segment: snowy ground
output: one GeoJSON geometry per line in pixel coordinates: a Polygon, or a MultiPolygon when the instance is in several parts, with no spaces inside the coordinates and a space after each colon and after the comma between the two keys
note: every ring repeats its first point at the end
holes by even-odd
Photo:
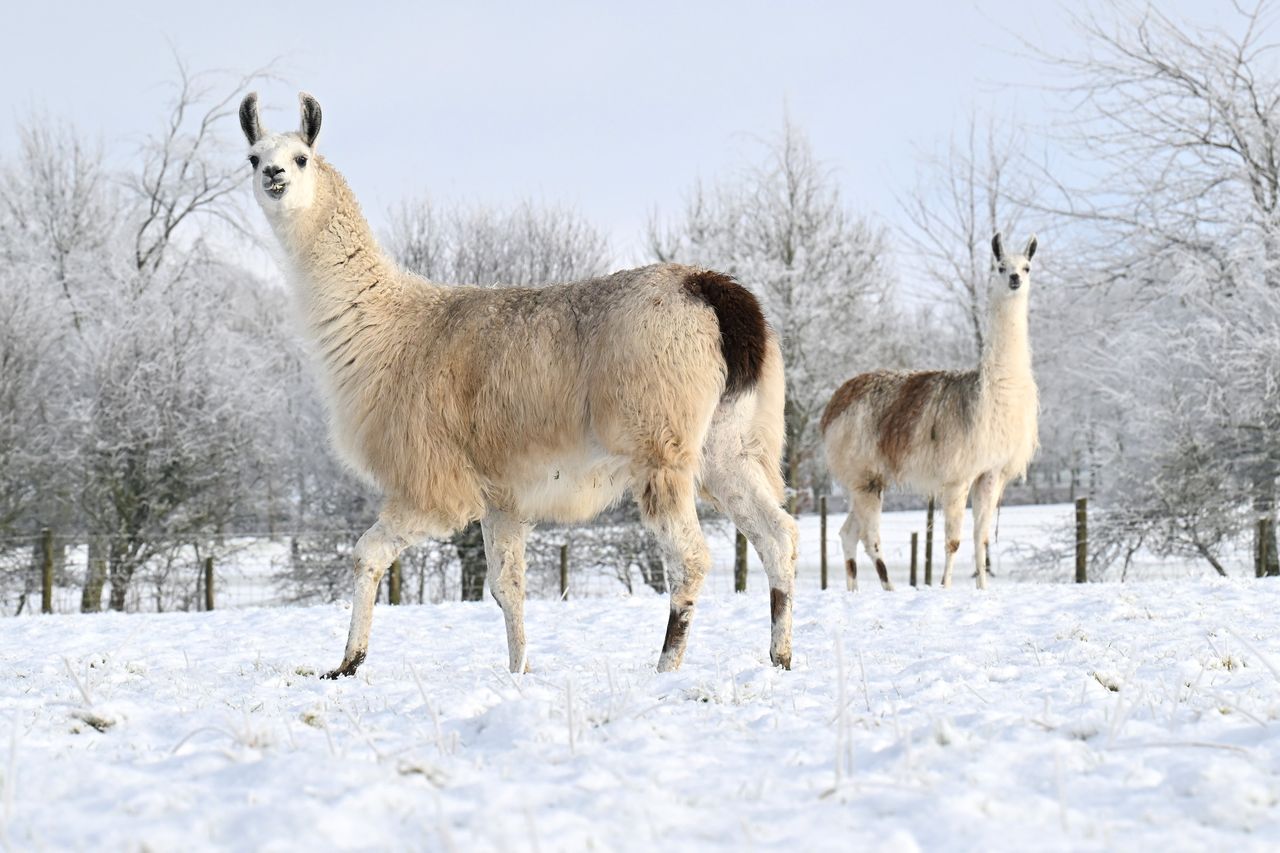
{"type": "Polygon", "coordinates": [[[796,604],[794,672],[767,666],[767,595],[707,594],[700,607],[683,671],[659,676],[654,670],[667,604],[658,596],[529,603],[532,674],[507,675],[500,614],[492,602],[378,609],[369,661],[356,679],[321,683],[313,673],[337,662],[348,614],[341,606],[150,615],[51,616],[5,620],[0,664],[0,844],[14,849],[352,849],[565,850],[733,849],[1262,850],[1280,847],[1280,585],[1249,580],[1184,580],[1118,585],[1005,585],[982,595],[969,588],[821,593],[805,585],[796,604]]]}

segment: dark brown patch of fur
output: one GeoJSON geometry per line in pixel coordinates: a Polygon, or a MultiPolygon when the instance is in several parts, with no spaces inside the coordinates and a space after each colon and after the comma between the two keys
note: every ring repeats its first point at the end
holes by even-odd
{"type": "Polygon", "coordinates": [[[690,618],[690,613],[689,609],[681,610],[671,609],[663,646],[662,653],[666,654],[683,645],[688,629],[690,618]]]}
{"type": "Polygon", "coordinates": [[[879,578],[883,584],[888,584],[888,579],[887,568],[883,560],[877,559],[876,562],[876,568],[879,578]]]}
{"type": "Polygon", "coordinates": [[[885,480],[880,475],[872,475],[868,480],[864,488],[867,493],[873,495],[882,495],[886,486],[885,480]]]}
{"type": "Polygon", "coordinates": [[[771,620],[775,625],[784,616],[789,601],[789,597],[787,593],[781,590],[770,588],[771,620]]]}
{"type": "Polygon", "coordinates": [[[960,544],[959,540],[950,540],[947,544],[947,549],[948,553],[955,553],[959,548],[960,544]]]}
{"type": "Polygon", "coordinates": [[[825,432],[831,423],[837,418],[852,404],[867,393],[874,385],[879,377],[877,373],[864,373],[852,378],[839,387],[832,397],[824,411],[820,423],[821,432],[825,432]]]}
{"type": "Polygon", "coordinates": [[[911,373],[904,378],[893,401],[882,412],[877,426],[879,450],[884,456],[892,469],[896,470],[909,451],[919,421],[931,396],[939,385],[939,379],[944,375],[940,370],[911,373]]]}
{"type": "Polygon", "coordinates": [[[759,302],[751,292],[727,275],[709,270],[691,273],[682,284],[690,295],[703,301],[715,311],[720,329],[722,354],[726,364],[725,396],[730,396],[751,389],[758,382],[763,366],[766,351],[767,327],[759,302]]]}
{"type": "Polygon", "coordinates": [[[856,567],[856,562],[852,559],[846,559],[846,571],[848,578],[855,580],[857,572],[856,567]]]}
{"type": "Polygon", "coordinates": [[[355,675],[358,668],[364,661],[366,657],[366,653],[362,651],[356,654],[349,662],[344,660],[340,667],[321,676],[325,680],[335,680],[339,677],[351,677],[355,675]]]}

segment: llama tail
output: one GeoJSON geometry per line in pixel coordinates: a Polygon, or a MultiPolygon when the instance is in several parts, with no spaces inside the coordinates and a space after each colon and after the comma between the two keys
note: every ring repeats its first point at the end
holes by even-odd
{"type": "Polygon", "coordinates": [[[784,366],[781,351],[775,335],[771,332],[767,336],[762,369],[756,388],[756,404],[749,430],[749,438],[762,468],[768,476],[771,488],[778,502],[782,503],[785,493],[785,484],[781,472],[781,466],[786,437],[785,416],[785,383],[784,366]]]}
{"type": "Polygon", "coordinates": [[[734,397],[757,386],[764,371],[771,335],[758,301],[752,293],[727,275],[709,270],[691,272],[682,285],[690,295],[701,300],[715,311],[720,328],[721,350],[726,366],[725,397],[734,397]]]}

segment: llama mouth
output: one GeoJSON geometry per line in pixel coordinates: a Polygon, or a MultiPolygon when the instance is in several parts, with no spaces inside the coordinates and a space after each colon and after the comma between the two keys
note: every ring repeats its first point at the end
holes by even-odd
{"type": "Polygon", "coordinates": [[[264,182],[263,187],[265,192],[274,199],[278,199],[283,196],[287,188],[287,183],[283,182],[274,182],[270,183],[264,182]]]}

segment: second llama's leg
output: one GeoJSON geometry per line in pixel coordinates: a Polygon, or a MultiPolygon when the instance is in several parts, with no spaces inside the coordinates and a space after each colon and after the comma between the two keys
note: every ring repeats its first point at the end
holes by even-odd
{"type": "Polygon", "coordinates": [[[880,532],[880,523],[882,508],[882,492],[873,486],[856,490],[853,496],[853,511],[858,517],[858,524],[860,528],[862,541],[867,552],[873,561],[883,589],[892,592],[893,586],[888,576],[887,567],[884,560],[880,532]]]}
{"type": "Polygon", "coordinates": [[[987,472],[975,481],[972,493],[972,501],[974,524],[973,532],[975,551],[976,579],[977,589],[987,589],[987,566],[991,523],[1001,490],[999,475],[993,472],[987,472]]]}
{"type": "Polygon", "coordinates": [[[944,516],[944,525],[946,545],[946,554],[942,585],[945,589],[951,587],[953,566],[960,542],[968,484],[959,487],[953,486],[944,487],[941,497],[944,516]]]}
{"type": "Polygon", "coordinates": [[[492,509],[482,521],[488,569],[487,579],[491,594],[503,611],[508,643],[510,672],[517,673],[529,671],[523,616],[526,571],[525,548],[526,537],[532,526],[505,512],[492,509]]]}
{"type": "Polygon", "coordinates": [[[643,521],[656,535],[667,562],[670,586],[670,614],[658,667],[659,672],[675,671],[680,667],[685,651],[694,608],[712,559],[697,518],[692,477],[686,473],[667,468],[652,471],[640,478],[638,501],[643,521]]]}
{"type": "Polygon", "coordinates": [[[856,551],[859,538],[859,528],[856,512],[850,500],[851,505],[846,519],[840,530],[840,536],[845,562],[847,590],[853,592],[858,590],[857,582],[856,551]]]}
{"type": "Polygon", "coordinates": [[[353,676],[366,656],[374,606],[379,585],[386,570],[404,549],[424,538],[421,534],[414,533],[392,512],[385,509],[376,523],[358,540],[354,553],[354,585],[351,623],[343,660],[339,667],[321,676],[326,679],[335,679],[340,676],[353,676]]]}

